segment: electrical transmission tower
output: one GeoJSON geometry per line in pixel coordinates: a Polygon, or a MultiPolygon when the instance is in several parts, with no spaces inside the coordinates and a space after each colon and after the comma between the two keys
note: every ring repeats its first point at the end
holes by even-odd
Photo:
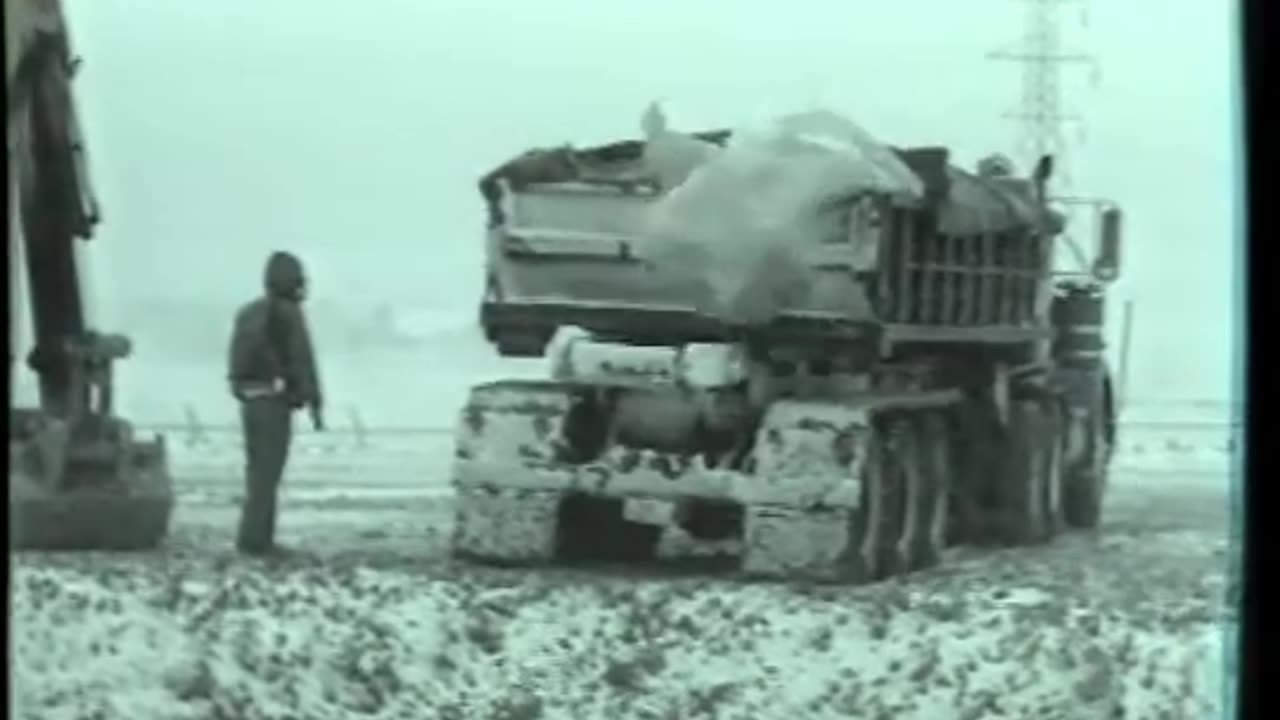
{"type": "Polygon", "coordinates": [[[1082,139],[1083,123],[1079,115],[1067,111],[1064,107],[1062,82],[1064,65],[1089,67],[1094,83],[1099,79],[1099,67],[1092,55],[1064,50],[1062,39],[1062,13],[1070,5],[1079,11],[1082,24],[1088,24],[1086,0],[1018,0],[1025,8],[1023,35],[1018,48],[988,53],[988,59],[1015,62],[1022,66],[1020,108],[1005,115],[1021,124],[1021,150],[1026,153],[1024,167],[1031,167],[1044,155],[1054,155],[1056,192],[1062,193],[1070,182],[1066,153],[1067,149],[1066,128],[1073,124],[1082,139]]]}

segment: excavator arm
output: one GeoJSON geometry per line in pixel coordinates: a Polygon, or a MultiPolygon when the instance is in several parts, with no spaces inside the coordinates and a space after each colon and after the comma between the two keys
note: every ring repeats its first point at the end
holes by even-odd
{"type": "MultiPolygon", "coordinates": [[[[90,238],[100,213],[89,181],[71,84],[75,63],[71,55],[61,3],[48,0],[6,0],[6,71],[8,107],[7,134],[9,156],[11,272],[22,273],[24,282],[10,284],[27,288],[27,302],[12,307],[27,306],[35,346],[26,361],[39,377],[42,407],[64,416],[79,406],[75,358],[96,355],[84,346],[97,344],[85,323],[86,307],[76,243],[90,238]]],[[[11,325],[29,319],[11,317],[11,325]]]]}
{"type": "MultiPolygon", "coordinates": [[[[10,286],[24,289],[10,304],[11,348],[18,346],[21,325],[29,322],[32,349],[24,361],[39,379],[39,408],[12,408],[10,415],[10,541],[15,547],[75,549],[128,549],[154,546],[166,533],[173,502],[162,437],[150,442],[134,440],[132,426],[112,413],[112,364],[131,352],[127,337],[104,334],[90,326],[79,243],[89,240],[100,217],[90,182],[71,83],[78,63],[72,56],[62,3],[58,0],[5,0],[10,286]]],[[[16,360],[10,355],[11,398],[16,360]]]]}

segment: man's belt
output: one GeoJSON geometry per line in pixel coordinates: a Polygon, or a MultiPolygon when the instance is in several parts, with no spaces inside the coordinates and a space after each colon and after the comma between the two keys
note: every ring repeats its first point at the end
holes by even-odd
{"type": "Polygon", "coordinates": [[[247,400],[274,397],[284,393],[284,383],[280,378],[270,381],[240,381],[233,384],[235,394],[239,397],[247,400]]]}

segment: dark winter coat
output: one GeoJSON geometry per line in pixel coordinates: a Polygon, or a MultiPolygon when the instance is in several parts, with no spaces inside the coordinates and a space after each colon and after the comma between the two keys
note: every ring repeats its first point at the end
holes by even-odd
{"type": "Polygon", "coordinates": [[[280,252],[272,255],[268,262],[264,278],[265,294],[240,308],[236,316],[228,360],[228,375],[233,394],[242,399],[248,388],[277,388],[283,391],[293,407],[309,406],[319,408],[322,403],[322,395],[313,347],[301,305],[306,283],[301,262],[291,254],[280,252]]]}

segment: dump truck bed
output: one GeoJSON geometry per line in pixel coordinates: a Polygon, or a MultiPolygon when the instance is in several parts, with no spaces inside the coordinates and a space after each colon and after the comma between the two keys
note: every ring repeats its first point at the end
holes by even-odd
{"type": "MultiPolygon", "coordinates": [[[[906,174],[919,190],[915,193],[864,193],[825,205],[833,220],[787,245],[776,259],[766,256],[738,278],[742,285],[783,285],[776,278],[789,273],[804,289],[789,300],[764,299],[779,308],[767,322],[747,322],[715,312],[717,287],[706,278],[736,261],[732,232],[720,244],[688,242],[690,266],[677,261],[654,262],[662,240],[654,235],[654,213],[671,209],[669,199],[685,189],[662,188],[656,173],[646,171],[643,141],[626,141],[589,149],[555,148],[524,153],[485,176],[480,186],[490,204],[487,290],[479,317],[490,338],[525,336],[526,340],[498,343],[503,354],[537,354],[539,346],[532,338],[548,338],[556,326],[575,325],[633,342],[668,339],[694,341],[742,334],[748,325],[755,336],[827,342],[854,342],[906,335],[961,342],[1021,342],[1045,334],[1037,303],[1046,278],[1046,237],[1036,235],[1041,219],[1030,180],[979,175],[952,166],[944,148],[876,148],[865,155],[874,175],[906,174]],[[699,248],[708,248],[720,256],[698,258],[699,248]]],[[[714,148],[733,138],[727,130],[691,135],[714,148]]],[[[741,251],[761,253],[744,244],[741,251]]]]}

